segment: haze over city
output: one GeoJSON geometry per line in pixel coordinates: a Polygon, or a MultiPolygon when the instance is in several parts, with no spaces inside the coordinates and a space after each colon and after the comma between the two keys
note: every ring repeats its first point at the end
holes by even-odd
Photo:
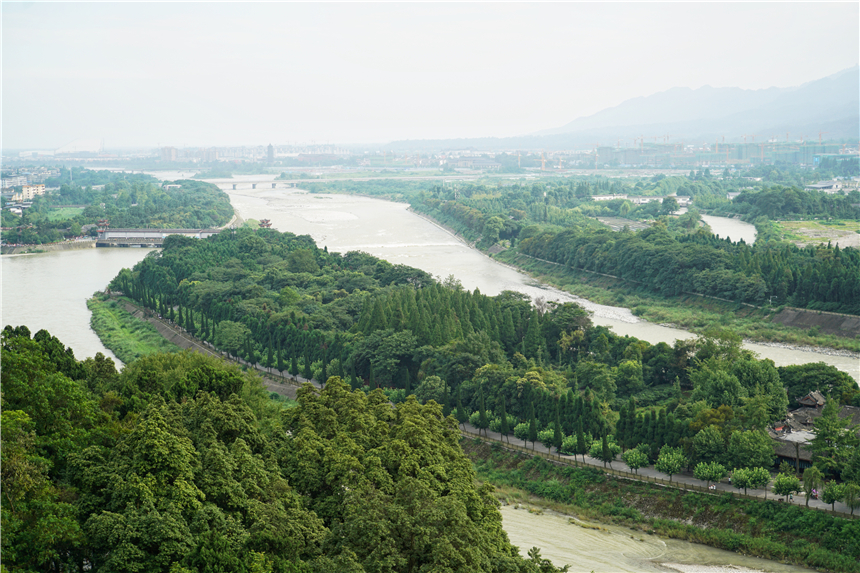
{"type": "Polygon", "coordinates": [[[176,4],[72,3],[2,3],[3,58],[3,149],[54,149],[79,139],[103,140],[108,147],[139,146],[252,145],[295,142],[368,143],[404,139],[520,136],[552,129],[626,101],[675,88],[735,87],[747,90],[799,86],[858,65],[858,3],[658,4],[176,4]]]}

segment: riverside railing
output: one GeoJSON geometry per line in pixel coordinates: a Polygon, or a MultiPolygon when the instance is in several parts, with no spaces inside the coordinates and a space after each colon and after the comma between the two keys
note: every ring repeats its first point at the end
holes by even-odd
{"type": "MultiPolygon", "coordinates": [[[[621,479],[651,483],[688,491],[694,491],[717,496],[728,494],[739,498],[762,501],[766,500],[758,496],[744,493],[739,490],[735,491],[727,490],[711,490],[704,486],[678,481],[671,481],[667,479],[596,465],[563,455],[540,451],[483,435],[464,429],[461,425],[460,430],[463,436],[498,445],[504,448],[540,457],[557,464],[585,468],[596,469],[605,473],[621,479]]],[[[826,512],[835,516],[850,519],[855,519],[851,514],[822,507],[807,507],[807,509],[826,512]]],[[[771,501],[784,502],[779,497],[765,498],[771,501]]],[[[797,504],[800,507],[805,507],[797,504]]]]}

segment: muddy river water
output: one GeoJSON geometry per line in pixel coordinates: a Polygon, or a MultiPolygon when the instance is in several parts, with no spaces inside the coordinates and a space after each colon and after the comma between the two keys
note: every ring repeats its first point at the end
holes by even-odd
{"type": "MultiPolygon", "coordinates": [[[[389,261],[419,268],[441,278],[453,275],[468,289],[479,288],[483,294],[494,295],[508,289],[523,292],[534,298],[541,297],[550,300],[576,301],[593,313],[593,322],[610,327],[619,334],[634,336],[654,344],[660,342],[673,344],[675,340],[694,337],[690,332],[643,321],[634,316],[629,309],[596,304],[535,282],[520,272],[501,264],[473,249],[437,225],[407,210],[408,205],[359,196],[314,194],[292,189],[251,188],[251,183],[237,185],[238,190],[232,190],[232,183],[218,183],[230,195],[232,204],[245,219],[270,219],[274,229],[312,236],[320,246],[326,245],[330,251],[345,253],[351,250],[362,250],[389,261]]],[[[855,379],[860,380],[860,360],[855,356],[842,356],[753,343],[747,343],[746,347],[763,357],[772,359],[778,366],[823,361],[851,374],[855,379]]],[[[732,219],[710,217],[709,224],[720,235],[755,240],[755,229],[751,225],[732,219]]]]}
{"type": "Polygon", "coordinates": [[[581,527],[570,522],[570,517],[552,512],[533,513],[522,507],[518,509],[510,505],[501,507],[504,528],[513,544],[519,547],[522,555],[526,556],[529,549],[535,546],[540,548],[542,557],[549,559],[557,566],[568,564],[572,572],[637,573],[667,572],[702,573],[724,573],[753,570],[774,573],[798,573],[812,570],[747,556],[694,543],[665,538],[626,528],[599,524],[600,530],[581,527]]]}

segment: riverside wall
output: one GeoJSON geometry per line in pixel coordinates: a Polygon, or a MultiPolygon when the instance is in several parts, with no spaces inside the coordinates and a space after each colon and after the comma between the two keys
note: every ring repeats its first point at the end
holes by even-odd
{"type": "Polygon", "coordinates": [[[96,241],[74,241],[36,245],[3,246],[1,250],[2,254],[24,254],[48,252],[68,251],[95,248],[96,246],[96,241]]]}

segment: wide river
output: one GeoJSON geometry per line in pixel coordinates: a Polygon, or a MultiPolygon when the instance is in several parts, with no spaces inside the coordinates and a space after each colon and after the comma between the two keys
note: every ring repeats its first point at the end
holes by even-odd
{"type": "MultiPolygon", "coordinates": [[[[691,333],[640,321],[626,309],[593,304],[538,284],[515,270],[502,265],[472,249],[436,225],[406,210],[406,205],[357,196],[307,194],[296,190],[262,189],[252,190],[248,184],[235,191],[222,184],[238,213],[247,219],[270,219],[278,230],[310,235],[321,245],[336,253],[360,249],[390,261],[415,266],[441,278],[453,275],[467,288],[492,295],[508,289],[552,300],[575,300],[593,312],[594,322],[653,343],[692,337],[691,333]]],[[[122,267],[131,267],[149,253],[149,249],[91,249],[75,251],[1,257],[0,274],[2,324],[25,324],[34,332],[44,328],[73,348],[78,359],[100,352],[113,357],[89,328],[90,314],[84,302],[97,290],[102,290],[122,267]]],[[[615,527],[608,534],[569,525],[566,518],[550,514],[538,515],[505,507],[503,511],[504,526],[512,541],[524,551],[533,546],[541,547],[543,556],[559,564],[571,564],[571,571],[625,572],[682,571],[693,573],[716,573],[723,566],[735,566],[777,573],[800,572],[806,570],[750,558],[690,543],[662,539],[615,527]]],[[[857,359],[757,345],[747,345],[761,356],[773,359],[778,365],[824,361],[858,377],[857,359]]],[[[717,233],[723,234],[714,221],[708,221],[717,233]]],[[[735,240],[734,230],[727,233],[735,240]]]]}
{"type": "MultiPolygon", "coordinates": [[[[336,252],[362,250],[389,261],[420,268],[440,278],[454,275],[468,289],[479,288],[483,294],[494,295],[504,290],[516,290],[534,297],[577,302],[592,312],[594,323],[610,327],[619,334],[633,336],[654,343],[665,342],[671,345],[675,340],[695,337],[690,332],[643,321],[634,316],[629,309],[596,304],[535,282],[520,272],[501,264],[471,248],[437,225],[409,211],[407,205],[359,196],[316,194],[290,189],[251,189],[251,184],[239,185],[237,190],[232,190],[232,184],[219,182],[219,186],[229,194],[235,209],[246,219],[269,219],[277,230],[310,235],[322,246],[336,252]]],[[[823,361],[847,372],[860,382],[860,362],[856,357],[831,355],[760,344],[748,343],[744,345],[763,358],[771,358],[778,366],[823,361]]],[[[708,217],[708,223],[717,234],[752,242],[756,239],[753,225],[733,219],[708,217]]]]}
{"type": "Polygon", "coordinates": [[[91,314],[85,302],[96,292],[104,289],[123,267],[131,267],[154,249],[89,249],[26,255],[2,255],[2,264],[2,305],[0,311],[3,325],[26,325],[33,334],[43,328],[72,348],[77,359],[92,357],[99,351],[121,364],[111,351],[105,348],[90,326],[91,314]]]}

